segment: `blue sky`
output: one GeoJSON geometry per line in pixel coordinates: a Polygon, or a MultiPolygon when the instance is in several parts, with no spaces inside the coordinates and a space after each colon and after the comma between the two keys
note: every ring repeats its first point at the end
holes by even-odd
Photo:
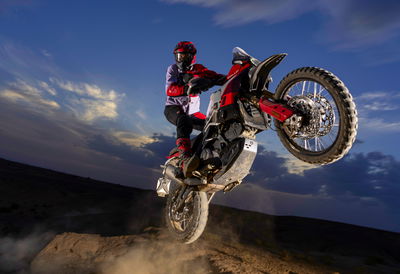
{"type": "MultiPolygon", "coordinates": [[[[392,230],[400,232],[400,215],[396,210],[400,205],[393,196],[400,196],[398,173],[400,150],[397,141],[400,130],[400,91],[398,85],[400,57],[400,2],[392,0],[372,1],[342,0],[338,1],[272,0],[224,0],[100,1],[1,0],[0,6],[0,157],[117,183],[145,188],[153,188],[164,156],[173,145],[174,127],[167,122],[163,115],[165,74],[167,66],[173,62],[172,49],[179,40],[192,40],[198,49],[197,61],[220,73],[227,73],[230,67],[232,47],[239,46],[260,60],[276,53],[285,52],[290,55],[273,71],[273,89],[282,77],[293,69],[304,66],[318,66],[330,70],[343,80],[355,99],[359,114],[359,128],[358,141],[347,158],[331,166],[317,168],[303,164],[287,154],[272,131],[263,133],[258,138],[262,147],[248,181],[232,193],[218,197],[215,202],[273,214],[307,216],[347,222],[392,230]],[[349,178],[349,174],[357,174],[357,178],[349,178]]],[[[203,111],[207,104],[209,94],[202,94],[203,111]]]]}

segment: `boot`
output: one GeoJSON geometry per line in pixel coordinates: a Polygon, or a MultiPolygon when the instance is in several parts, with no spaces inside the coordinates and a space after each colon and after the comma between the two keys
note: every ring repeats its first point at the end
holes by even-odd
{"type": "Polygon", "coordinates": [[[189,158],[191,155],[191,142],[189,138],[179,138],[176,140],[176,144],[179,152],[179,156],[182,158],[189,158]]]}
{"type": "Polygon", "coordinates": [[[187,177],[191,175],[193,171],[194,171],[198,168],[200,160],[199,159],[197,155],[192,156],[191,147],[191,142],[189,138],[178,138],[176,142],[181,159],[180,166],[182,170],[184,177],[187,177]]]}

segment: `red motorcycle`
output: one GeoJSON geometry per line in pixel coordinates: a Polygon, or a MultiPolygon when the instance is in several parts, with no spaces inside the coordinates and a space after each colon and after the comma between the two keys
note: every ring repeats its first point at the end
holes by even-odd
{"type": "Polygon", "coordinates": [[[228,74],[226,83],[211,96],[204,130],[192,141],[193,157],[199,158],[200,164],[198,168],[183,178],[179,174],[179,157],[171,157],[163,166],[163,176],[157,181],[157,195],[167,198],[165,217],[168,228],[178,240],[188,243],[195,241],[202,233],[207,223],[209,202],[217,191],[229,191],[241,183],[244,177],[249,173],[257,152],[256,134],[268,129],[274,124],[279,137],[285,148],[297,158],[308,163],[319,165],[330,164],[342,158],[351,148],[356,136],[358,119],[356,108],[351,95],[345,85],[333,74],[323,69],[314,67],[305,67],[294,70],[283,78],[273,94],[268,88],[271,81],[270,73],[288,54],[276,54],[261,62],[236,46],[233,51],[233,65],[228,74]]]}

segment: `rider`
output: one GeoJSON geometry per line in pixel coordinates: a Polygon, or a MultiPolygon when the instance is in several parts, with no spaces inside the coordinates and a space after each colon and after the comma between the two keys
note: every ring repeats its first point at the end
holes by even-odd
{"type": "Polygon", "coordinates": [[[175,56],[175,64],[170,65],[167,70],[166,77],[166,92],[167,98],[164,113],[168,121],[177,126],[177,138],[176,143],[179,154],[182,160],[182,169],[196,169],[189,160],[191,156],[191,146],[190,135],[193,129],[201,131],[205,123],[205,115],[200,112],[200,99],[199,94],[214,85],[222,85],[226,80],[226,76],[208,69],[200,64],[196,64],[196,55],[197,51],[193,43],[188,41],[181,41],[175,47],[173,52],[175,56]]]}

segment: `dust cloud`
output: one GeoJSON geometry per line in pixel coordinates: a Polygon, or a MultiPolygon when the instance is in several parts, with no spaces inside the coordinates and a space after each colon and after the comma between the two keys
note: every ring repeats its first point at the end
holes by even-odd
{"type": "Polygon", "coordinates": [[[193,245],[187,245],[166,241],[155,241],[153,242],[141,243],[129,249],[129,251],[124,255],[117,258],[113,258],[101,265],[100,270],[100,274],[129,274],[134,272],[137,273],[151,274],[160,273],[175,273],[179,274],[190,273],[210,273],[210,264],[207,258],[207,253],[205,248],[202,248],[201,244],[193,245]]]}
{"type": "Polygon", "coordinates": [[[22,238],[18,238],[8,237],[0,238],[0,272],[17,273],[22,274],[29,273],[29,265],[31,261],[42,248],[53,238],[54,234],[51,232],[40,233],[36,232],[22,238]]]}

